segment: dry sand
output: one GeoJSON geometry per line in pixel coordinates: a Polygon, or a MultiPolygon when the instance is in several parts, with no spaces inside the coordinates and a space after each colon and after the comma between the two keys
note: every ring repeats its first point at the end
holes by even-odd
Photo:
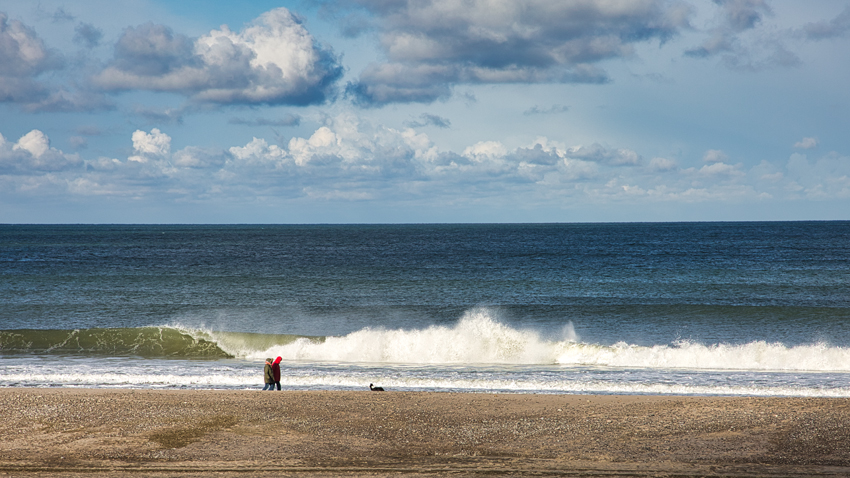
{"type": "Polygon", "coordinates": [[[850,476],[850,399],[612,396],[385,392],[239,391],[171,391],[80,389],[0,389],[0,476],[177,476],[181,477],[330,476],[647,476],[850,476]]]}

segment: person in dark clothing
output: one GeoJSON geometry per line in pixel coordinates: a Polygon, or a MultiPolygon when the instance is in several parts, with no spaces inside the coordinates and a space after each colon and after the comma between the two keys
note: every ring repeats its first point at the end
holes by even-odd
{"type": "Polygon", "coordinates": [[[278,391],[282,390],[281,389],[281,385],[280,383],[281,377],[280,362],[282,361],[282,357],[278,356],[272,364],[272,372],[274,384],[275,384],[278,391]]]}
{"type": "Polygon", "coordinates": [[[275,381],[272,366],[272,358],[267,358],[265,362],[264,373],[264,380],[265,384],[263,390],[274,390],[275,381]]]}

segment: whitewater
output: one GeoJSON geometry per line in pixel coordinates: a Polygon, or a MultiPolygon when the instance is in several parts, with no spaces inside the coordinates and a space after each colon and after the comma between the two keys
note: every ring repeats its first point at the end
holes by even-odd
{"type": "Polygon", "coordinates": [[[558,337],[546,337],[532,330],[517,330],[494,320],[486,309],[468,312],[455,326],[433,326],[419,330],[375,330],[367,328],[341,337],[314,338],[281,336],[282,343],[270,345],[266,349],[256,348],[274,337],[184,329],[184,333],[216,343],[227,353],[235,357],[258,361],[269,356],[279,356],[288,361],[367,363],[406,365],[466,365],[479,364],[588,366],[625,368],[712,370],[831,372],[850,372],[850,348],[832,347],[824,343],[789,347],[782,344],[760,341],[739,345],[718,344],[705,345],[683,341],[668,345],[640,346],[621,341],[609,346],[581,342],[572,323],[566,323],[558,337]]]}
{"type": "Polygon", "coordinates": [[[11,332],[0,332],[0,347],[6,351],[2,386],[47,386],[190,389],[257,389],[265,357],[283,357],[282,386],[288,389],[361,390],[369,383],[379,383],[390,390],[519,393],[653,394],[850,397],[850,348],[818,344],[791,346],[760,341],[737,345],[722,344],[706,345],[682,341],[668,345],[640,346],[621,341],[610,345],[583,343],[570,322],[555,336],[546,336],[533,330],[520,330],[498,322],[486,308],[469,311],[453,326],[433,326],[416,330],[363,329],[343,336],[315,337],[223,332],[174,325],[127,331],[90,331],[97,339],[85,341],[86,330],[53,331],[57,343],[43,343],[35,350],[31,341],[12,347],[11,332]],[[9,355],[11,351],[31,353],[23,356],[9,355]],[[103,342],[110,337],[121,344],[103,342]]]}

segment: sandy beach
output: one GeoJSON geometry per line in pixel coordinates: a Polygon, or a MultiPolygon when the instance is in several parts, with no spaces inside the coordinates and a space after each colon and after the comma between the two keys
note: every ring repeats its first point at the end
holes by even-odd
{"type": "Polygon", "coordinates": [[[555,395],[383,392],[243,391],[175,391],[42,388],[38,389],[0,389],[0,476],[220,476],[442,476],[446,475],[511,476],[850,476],[850,399],[555,395]]]}

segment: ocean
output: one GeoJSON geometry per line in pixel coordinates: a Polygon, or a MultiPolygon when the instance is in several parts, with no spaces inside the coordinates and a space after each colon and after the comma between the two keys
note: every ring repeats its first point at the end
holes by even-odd
{"type": "Polygon", "coordinates": [[[0,225],[0,387],[77,387],[159,389],[262,389],[264,358],[282,356],[284,390],[367,390],[370,382],[392,391],[588,394],[643,394],[850,397],[850,222],[631,223],[595,224],[277,225],[0,225]]]}

